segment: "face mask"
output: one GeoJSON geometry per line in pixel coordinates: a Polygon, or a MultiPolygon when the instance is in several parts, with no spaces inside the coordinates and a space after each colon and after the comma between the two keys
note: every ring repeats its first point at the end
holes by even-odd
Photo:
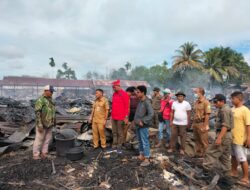
{"type": "Polygon", "coordinates": [[[199,98],[198,94],[194,94],[194,98],[197,99],[199,98]]]}

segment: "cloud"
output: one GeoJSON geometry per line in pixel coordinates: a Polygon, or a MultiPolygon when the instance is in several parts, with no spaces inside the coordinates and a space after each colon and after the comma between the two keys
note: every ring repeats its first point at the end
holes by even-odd
{"type": "Polygon", "coordinates": [[[244,57],[246,61],[249,65],[250,67],[250,50],[248,53],[244,54],[244,57]]]}
{"type": "MultiPolygon", "coordinates": [[[[151,65],[166,60],[170,61],[176,49],[186,41],[193,41],[202,49],[207,49],[216,46],[235,46],[235,44],[244,44],[250,40],[250,25],[249,16],[250,2],[246,0],[235,1],[231,0],[193,0],[192,3],[188,0],[173,1],[169,0],[135,0],[131,1],[113,0],[87,0],[83,1],[73,0],[45,0],[41,1],[37,0],[30,1],[22,0],[1,0],[0,5],[0,51],[1,67],[6,64],[6,60],[18,58],[23,67],[14,68],[10,71],[6,70],[0,74],[5,75],[12,73],[19,75],[29,72],[40,76],[51,72],[48,63],[48,57],[54,57],[58,67],[65,61],[76,70],[79,77],[89,70],[105,73],[110,69],[119,67],[129,61],[134,65],[151,65]]],[[[243,53],[250,51],[249,45],[243,53]]]]}
{"type": "Polygon", "coordinates": [[[20,49],[20,48],[12,46],[3,46],[5,47],[0,47],[0,59],[15,59],[22,58],[24,57],[24,53],[23,50],[20,49]]]}

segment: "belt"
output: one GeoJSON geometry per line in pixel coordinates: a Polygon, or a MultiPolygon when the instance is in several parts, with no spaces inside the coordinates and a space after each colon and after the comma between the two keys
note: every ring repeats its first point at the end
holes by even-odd
{"type": "MultiPolygon", "coordinates": [[[[216,132],[221,132],[221,129],[216,129],[216,132]]],[[[227,132],[231,132],[231,129],[227,129],[227,132]]]]}
{"type": "Polygon", "coordinates": [[[201,123],[205,122],[205,119],[195,119],[194,122],[197,123],[201,123]]]}

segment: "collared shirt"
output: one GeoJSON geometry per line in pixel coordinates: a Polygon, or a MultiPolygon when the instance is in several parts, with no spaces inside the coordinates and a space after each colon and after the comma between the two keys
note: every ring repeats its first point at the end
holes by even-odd
{"type": "Polygon", "coordinates": [[[139,127],[139,122],[142,121],[144,125],[142,126],[145,127],[150,127],[152,124],[152,120],[154,113],[152,106],[149,99],[147,98],[144,100],[140,100],[140,101],[137,107],[135,115],[134,120],[136,126],[139,127]]]}
{"type": "Polygon", "coordinates": [[[153,96],[152,99],[152,108],[155,110],[159,111],[161,107],[161,102],[162,96],[160,95],[156,96],[153,96]]]}
{"type": "Polygon", "coordinates": [[[126,116],[129,116],[129,97],[127,93],[123,90],[121,89],[120,91],[116,92],[114,92],[112,99],[112,110],[111,115],[113,120],[124,120],[126,116]]]}
{"type": "Polygon", "coordinates": [[[223,107],[219,108],[216,116],[216,120],[215,127],[217,130],[221,130],[223,128],[221,127],[226,127],[228,131],[229,130],[233,129],[233,114],[230,107],[229,106],[225,104],[223,107]]]}
{"type": "Polygon", "coordinates": [[[194,114],[194,122],[195,124],[197,120],[201,120],[205,119],[206,114],[210,114],[211,112],[211,107],[209,101],[205,99],[207,98],[203,97],[201,100],[197,100],[194,105],[194,109],[195,113],[194,114]]]}
{"type": "Polygon", "coordinates": [[[93,111],[92,109],[93,115],[92,115],[93,117],[93,122],[96,123],[104,123],[107,118],[106,117],[109,109],[109,105],[108,100],[104,97],[103,97],[99,99],[96,99],[93,105],[93,111]]]}
{"type": "Polygon", "coordinates": [[[49,128],[54,126],[55,124],[55,114],[56,110],[55,108],[55,104],[52,99],[51,97],[47,97],[44,95],[43,95],[36,101],[35,105],[36,119],[36,126],[41,128],[42,127],[49,128]]]}

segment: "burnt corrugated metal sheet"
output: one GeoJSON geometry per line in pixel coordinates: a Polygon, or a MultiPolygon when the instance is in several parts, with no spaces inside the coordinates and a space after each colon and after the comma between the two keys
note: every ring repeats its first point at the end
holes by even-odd
{"type": "MultiPolygon", "coordinates": [[[[20,86],[44,86],[48,84],[52,85],[56,87],[96,87],[96,86],[100,87],[111,86],[113,81],[114,80],[78,80],[58,79],[43,78],[35,77],[24,77],[10,76],[6,76],[8,77],[4,77],[2,81],[2,85],[6,85],[13,86],[13,85],[20,86]]],[[[121,86],[125,87],[132,86],[144,85],[148,87],[150,87],[149,83],[145,81],[137,81],[121,80],[121,86]]],[[[0,83],[1,85],[1,81],[0,79],[0,83]]]]}
{"type": "Polygon", "coordinates": [[[90,80],[76,80],[58,79],[39,78],[35,77],[17,77],[7,76],[9,77],[4,77],[3,82],[4,85],[8,85],[27,86],[44,86],[48,84],[58,87],[91,87],[93,86],[93,82],[90,80]]]}
{"type": "MultiPolygon", "coordinates": [[[[149,83],[145,81],[135,81],[125,80],[121,80],[121,86],[127,87],[132,86],[136,86],[134,87],[141,85],[145,85],[146,87],[150,87],[149,83]]],[[[93,82],[95,86],[111,86],[113,81],[115,80],[94,80],[93,82]]]]}
{"type": "Polygon", "coordinates": [[[243,92],[246,93],[250,94],[250,86],[243,92]]]}

